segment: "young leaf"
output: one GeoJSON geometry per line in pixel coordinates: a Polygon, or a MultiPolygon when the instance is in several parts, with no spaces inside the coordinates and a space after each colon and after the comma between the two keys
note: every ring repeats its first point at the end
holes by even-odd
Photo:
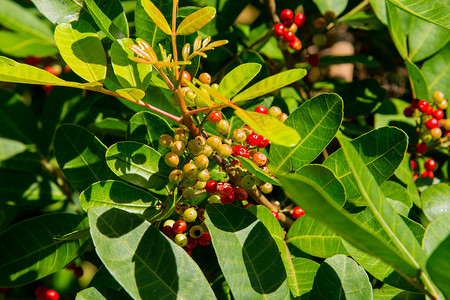
{"type": "Polygon", "coordinates": [[[269,93],[288,85],[297,81],[304,77],[307,73],[305,69],[294,69],[286,71],[271,76],[264,79],[258,82],[250,87],[244,91],[235,96],[232,100],[235,102],[247,100],[250,100],[269,93]]]}
{"type": "Polygon", "coordinates": [[[61,55],[65,61],[77,75],[90,82],[103,81],[106,76],[106,58],[102,43],[95,30],[86,21],[76,21],[68,24],[66,23],[58,25],[55,30],[55,41],[59,49],[61,55]]]}
{"type": "Polygon", "coordinates": [[[300,141],[300,137],[298,132],[292,128],[286,125],[280,121],[276,118],[271,116],[241,109],[236,109],[235,114],[245,123],[249,126],[257,133],[263,135],[273,143],[271,144],[275,144],[286,147],[291,147],[295,145],[300,141]]]}
{"type": "Polygon", "coordinates": [[[219,264],[235,298],[242,299],[289,299],[289,291],[286,273],[277,245],[266,228],[253,214],[246,210],[233,205],[215,205],[206,206],[206,213],[207,217],[205,222],[211,235],[212,241],[218,260],[219,264]]]}
{"type": "MultiPolygon", "coordinates": [[[[146,11],[141,1],[137,1],[135,11],[135,25],[136,35],[149,43],[154,49],[158,49],[158,43],[164,43],[163,40],[168,38],[168,37],[149,16],[146,11]]],[[[159,9],[166,19],[171,17],[172,9],[172,3],[165,0],[151,0],[159,9]]]]}
{"type": "Polygon", "coordinates": [[[62,236],[79,228],[84,228],[88,226],[87,218],[78,215],[63,213],[54,213],[28,219],[12,226],[1,234],[0,255],[2,259],[0,262],[0,286],[19,286],[27,284],[49,275],[62,269],[83,253],[89,243],[86,243],[86,239],[80,240],[59,240],[54,237],[62,236]]]}
{"type": "Polygon", "coordinates": [[[96,207],[90,209],[88,213],[92,236],[97,253],[104,264],[113,276],[117,280],[133,299],[161,299],[165,298],[192,299],[216,299],[212,290],[202,272],[197,265],[184,250],[173,242],[148,222],[135,215],[116,208],[96,207]]]}
{"type": "Polygon", "coordinates": [[[141,0],[141,3],[145,10],[148,15],[153,21],[162,31],[168,35],[171,35],[171,29],[166,19],[159,9],[155,6],[151,0],[141,0]]]}
{"type": "Polygon", "coordinates": [[[449,260],[450,254],[450,236],[446,236],[448,237],[441,243],[437,247],[429,257],[427,262],[426,267],[430,276],[433,281],[445,295],[446,299],[450,298],[450,285],[448,284],[450,281],[450,275],[448,271],[450,268],[450,264],[449,260]]]}
{"type": "Polygon", "coordinates": [[[54,146],[55,157],[66,178],[73,187],[79,192],[81,192],[93,183],[98,181],[111,179],[115,176],[106,165],[105,156],[107,148],[100,140],[91,133],[79,125],[66,124],[59,127],[55,133],[54,146]]]}
{"type": "Polygon", "coordinates": [[[218,92],[226,98],[230,99],[234,96],[243,88],[258,74],[261,69],[261,65],[257,63],[246,63],[240,65],[228,72],[220,82],[218,92]]]}
{"type": "Polygon", "coordinates": [[[424,212],[427,218],[431,221],[435,220],[437,218],[441,215],[450,211],[450,186],[445,183],[440,183],[431,186],[424,190],[421,196],[421,200],[424,212]]]}
{"type": "Polygon", "coordinates": [[[186,17],[179,25],[176,31],[177,35],[189,35],[194,33],[202,28],[206,25],[215,17],[216,13],[215,8],[211,7],[205,7],[200,9],[186,17]]]}
{"type": "Polygon", "coordinates": [[[423,74],[427,80],[430,92],[438,91],[442,91],[446,95],[450,95],[450,63],[448,59],[450,55],[450,47],[448,43],[445,47],[432,57],[424,62],[422,69],[423,74]]]}
{"type": "Polygon", "coordinates": [[[286,125],[291,126],[297,131],[301,139],[297,145],[289,147],[273,145],[270,150],[270,161],[275,167],[273,171],[275,173],[282,171],[295,171],[314,160],[333,139],[342,121],[343,113],[343,103],[341,98],[335,94],[321,94],[311,99],[302,105],[291,114],[285,122],[286,125]]]}
{"type": "Polygon", "coordinates": [[[428,226],[424,235],[422,248],[428,253],[431,254],[442,241],[450,235],[450,213],[445,213],[440,216],[431,222],[428,226]]]}
{"type": "Polygon", "coordinates": [[[124,23],[121,29],[98,7],[97,3],[93,0],[85,0],[85,3],[91,15],[95,22],[106,36],[113,41],[125,38],[129,36],[128,24],[125,13],[119,0],[112,1],[110,0],[108,4],[115,7],[113,8],[115,9],[114,14],[116,15],[116,19],[122,19],[119,21],[115,21],[118,23],[124,23]],[[118,10],[119,6],[121,11],[118,10]]]}
{"type": "Polygon", "coordinates": [[[247,170],[258,178],[266,182],[270,183],[274,185],[280,185],[279,181],[275,178],[273,178],[267,174],[251,160],[247,158],[243,157],[239,157],[239,159],[241,163],[243,168],[247,169],[247,170]]]}

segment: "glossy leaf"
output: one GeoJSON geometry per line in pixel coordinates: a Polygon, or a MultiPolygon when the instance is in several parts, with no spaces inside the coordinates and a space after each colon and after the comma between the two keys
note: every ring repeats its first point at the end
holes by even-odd
{"type": "Polygon", "coordinates": [[[235,96],[232,100],[236,102],[254,99],[279,89],[297,81],[304,77],[306,74],[306,69],[294,69],[286,71],[271,76],[264,79],[253,85],[247,89],[235,96]]]}
{"type": "Polygon", "coordinates": [[[212,7],[204,7],[191,14],[184,19],[178,26],[176,33],[179,35],[189,35],[194,33],[202,28],[206,25],[215,17],[216,13],[216,9],[212,7]]]}
{"type": "MultiPolygon", "coordinates": [[[[136,35],[141,38],[148,42],[154,49],[158,50],[158,43],[164,42],[163,40],[167,38],[167,36],[149,16],[146,11],[141,1],[137,1],[136,5],[135,14],[135,21],[136,35]]],[[[172,3],[168,1],[162,0],[152,0],[153,4],[155,4],[165,17],[170,19],[172,11],[172,3]]]]}
{"type": "Polygon", "coordinates": [[[327,259],[320,267],[319,266],[310,297],[313,299],[339,299],[345,295],[345,299],[353,300],[372,299],[373,297],[372,286],[364,269],[357,264],[354,260],[343,255],[337,255],[327,259]]]}
{"type": "Polygon", "coordinates": [[[337,15],[341,14],[345,9],[347,6],[348,2],[347,0],[337,1],[318,0],[314,0],[312,1],[316,4],[320,11],[323,16],[327,11],[331,11],[335,13],[337,15]]]}
{"type": "Polygon", "coordinates": [[[87,22],[81,21],[76,21],[68,24],[66,23],[58,25],[55,31],[55,40],[61,55],[65,61],[75,73],[84,79],[89,82],[103,81],[106,76],[106,58],[104,50],[99,38],[94,29],[87,22]]]}
{"type": "Polygon", "coordinates": [[[250,212],[236,206],[227,204],[223,205],[214,204],[206,206],[206,213],[207,217],[205,222],[211,235],[212,241],[218,260],[219,264],[235,298],[242,299],[289,299],[289,291],[286,273],[277,245],[264,225],[250,212]]]}
{"type": "Polygon", "coordinates": [[[229,99],[230,99],[234,96],[248,84],[260,71],[262,67],[259,63],[245,63],[240,65],[228,72],[220,82],[219,85],[218,93],[229,99]]]}
{"type": "Polygon", "coordinates": [[[419,99],[429,99],[429,89],[426,78],[425,77],[421,70],[408,58],[407,59],[406,57],[405,62],[410,78],[410,82],[412,86],[415,97],[419,99]]]}
{"type": "Polygon", "coordinates": [[[430,92],[438,91],[442,91],[446,95],[450,95],[450,63],[448,59],[450,55],[450,44],[447,44],[444,48],[435,55],[429,59],[424,62],[422,69],[423,74],[427,80],[430,92]]]}
{"type": "MultiPolygon", "coordinates": [[[[313,287],[314,280],[316,276],[318,270],[320,266],[319,264],[311,260],[305,258],[299,257],[291,257],[292,264],[293,268],[293,272],[292,276],[296,280],[290,284],[290,289],[292,294],[296,297],[304,295],[306,296],[311,290],[313,287]]],[[[292,277],[288,275],[288,278],[292,277]]]]}
{"type": "Polygon", "coordinates": [[[384,196],[389,202],[392,206],[395,211],[400,214],[404,216],[408,216],[409,211],[412,206],[412,201],[410,196],[408,192],[404,187],[397,183],[392,181],[385,181],[380,187],[382,192],[384,196]]]}
{"type": "Polygon", "coordinates": [[[14,225],[1,233],[0,255],[2,259],[0,263],[0,286],[20,286],[30,283],[62,269],[83,253],[87,246],[86,240],[58,240],[54,238],[87,225],[87,219],[82,216],[64,213],[54,213],[28,219],[14,225]]]}
{"type": "Polygon", "coordinates": [[[450,254],[450,236],[446,236],[448,237],[441,243],[437,247],[429,257],[427,262],[426,267],[430,276],[433,281],[440,289],[447,299],[450,297],[450,287],[448,283],[450,282],[450,275],[448,271],[450,268],[450,264],[449,260],[450,254]]]}
{"type": "Polygon", "coordinates": [[[421,195],[421,199],[423,210],[427,218],[432,221],[436,219],[443,214],[450,212],[450,186],[445,183],[440,183],[431,186],[424,190],[421,195]]]}
{"type": "Polygon", "coordinates": [[[88,213],[92,236],[97,253],[104,264],[112,275],[124,288],[133,299],[161,299],[165,297],[176,298],[215,299],[214,294],[200,269],[185,251],[170,240],[156,228],[136,215],[124,211],[116,208],[95,207],[90,209],[88,213]]]}
{"type": "Polygon", "coordinates": [[[430,22],[443,27],[450,30],[450,21],[447,14],[450,10],[450,6],[447,1],[443,0],[427,1],[403,0],[387,0],[391,3],[411,14],[412,14],[428,22],[430,22]]]}
{"type": "MultiPolygon", "coordinates": [[[[389,178],[394,172],[402,160],[407,146],[407,137],[404,132],[394,127],[384,127],[372,131],[351,141],[351,143],[357,150],[364,163],[369,169],[379,185],[389,178]]],[[[361,202],[361,194],[358,189],[353,175],[341,149],[339,149],[332,154],[325,160],[323,164],[331,169],[344,186],[346,192],[347,198],[353,201],[359,201],[361,205],[366,205],[361,202]]]]}
{"type": "Polygon", "coordinates": [[[243,168],[247,169],[250,173],[254,175],[258,178],[266,182],[270,183],[274,185],[280,185],[279,181],[275,178],[272,177],[267,174],[251,160],[248,158],[243,157],[239,157],[239,161],[241,162],[243,168]]]}
{"type": "Polygon", "coordinates": [[[155,5],[151,0],[141,0],[141,3],[143,7],[148,15],[152,20],[165,34],[170,35],[171,35],[171,29],[166,19],[162,13],[155,5]]]}
{"type": "Polygon", "coordinates": [[[141,215],[145,218],[150,221],[160,213],[161,201],[143,190],[119,181],[110,180],[95,183],[81,193],[79,201],[83,209],[87,212],[94,207],[118,208],[127,212],[141,215]]]}
{"type": "Polygon", "coordinates": [[[292,147],[286,147],[277,145],[273,145],[270,150],[270,160],[272,165],[277,167],[272,170],[275,174],[281,171],[295,171],[314,160],[333,139],[342,121],[343,111],[343,103],[341,98],[335,94],[321,94],[309,100],[292,113],[285,122],[286,125],[291,126],[297,131],[300,136],[300,142],[296,145],[292,147]]]}
{"type": "Polygon", "coordinates": [[[386,8],[388,24],[389,31],[393,41],[400,55],[404,58],[406,58],[408,54],[407,50],[406,35],[403,29],[402,23],[401,16],[397,7],[390,2],[386,0],[386,8]]]}
{"type": "Polygon", "coordinates": [[[450,213],[445,213],[440,216],[431,222],[428,226],[425,233],[423,240],[423,244],[422,246],[425,251],[430,254],[435,250],[438,245],[450,235],[450,213]]]}
{"type": "Polygon", "coordinates": [[[58,51],[56,47],[52,44],[50,44],[39,38],[19,34],[4,30],[0,30],[0,52],[9,55],[16,57],[24,57],[33,56],[40,57],[51,56],[55,55],[58,51]]]}
{"type": "Polygon", "coordinates": [[[81,7],[77,1],[71,0],[65,0],[64,2],[49,0],[32,0],[33,3],[43,15],[53,23],[56,24],[69,23],[73,21],[78,19],[81,9],[81,7]]]}
{"type": "Polygon", "coordinates": [[[119,16],[116,17],[117,20],[116,23],[122,23],[123,25],[120,29],[114,21],[113,21],[102,11],[94,0],[85,0],[85,3],[90,13],[95,22],[99,27],[111,40],[122,39],[128,37],[129,34],[128,29],[128,25],[125,13],[123,11],[120,1],[108,1],[110,6],[115,10],[115,14],[119,16]],[[121,10],[120,14],[118,12],[121,10]]]}
{"type": "Polygon", "coordinates": [[[115,175],[111,172],[106,164],[105,157],[107,148],[91,133],[80,126],[67,124],[59,127],[55,133],[54,146],[55,157],[66,178],[69,182],[77,191],[81,192],[95,182],[112,178],[115,175]]]}
{"type": "Polygon", "coordinates": [[[106,161],[111,170],[120,178],[135,185],[146,188],[161,189],[168,181],[168,175],[170,172],[170,168],[165,164],[164,159],[157,151],[150,147],[140,143],[129,141],[127,142],[119,142],[111,146],[106,153],[106,161]]]}
{"type": "Polygon", "coordinates": [[[339,254],[348,254],[341,240],[341,237],[324,224],[319,221],[310,215],[306,214],[294,222],[294,223],[290,228],[286,237],[286,242],[292,245],[306,253],[316,257],[327,258],[339,254]]]}
{"type": "Polygon", "coordinates": [[[141,112],[136,114],[130,119],[127,130],[127,140],[139,142],[148,145],[156,150],[161,153],[163,153],[168,150],[159,145],[159,139],[162,134],[167,134],[173,136],[174,132],[167,121],[166,121],[158,115],[150,112],[141,112]]]}

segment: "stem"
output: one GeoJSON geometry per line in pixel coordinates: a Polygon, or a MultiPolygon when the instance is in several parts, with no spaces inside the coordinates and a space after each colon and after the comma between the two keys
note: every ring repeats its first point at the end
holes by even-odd
{"type": "Polygon", "coordinates": [[[424,272],[422,272],[421,275],[422,278],[426,288],[425,291],[426,293],[430,298],[440,300],[439,296],[427,274],[424,272]]]}
{"type": "Polygon", "coordinates": [[[221,103],[223,104],[218,104],[210,106],[211,107],[206,107],[193,110],[186,112],[186,116],[191,116],[195,114],[197,114],[214,110],[220,109],[227,106],[227,104],[221,103]]]}
{"type": "Polygon", "coordinates": [[[173,90],[175,89],[173,84],[167,76],[163,71],[161,68],[155,66],[155,68],[161,76],[164,81],[171,91],[175,91],[173,90]]]}

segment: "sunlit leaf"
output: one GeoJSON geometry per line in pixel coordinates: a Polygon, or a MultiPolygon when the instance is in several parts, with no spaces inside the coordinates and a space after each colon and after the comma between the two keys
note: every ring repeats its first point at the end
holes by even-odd
{"type": "Polygon", "coordinates": [[[258,74],[261,69],[262,65],[255,63],[245,63],[240,65],[228,72],[220,82],[218,92],[228,99],[232,98],[234,96],[243,88],[258,74]]]}
{"type": "Polygon", "coordinates": [[[216,13],[215,8],[211,7],[205,7],[191,14],[184,19],[178,26],[176,33],[180,35],[189,35],[194,33],[202,28],[207,24],[215,17],[216,13]]]}
{"type": "Polygon", "coordinates": [[[251,160],[247,158],[243,157],[239,157],[239,159],[241,163],[243,168],[247,169],[250,173],[254,174],[256,177],[266,182],[276,185],[280,185],[279,181],[275,178],[273,178],[267,174],[251,160]]]}
{"type": "Polygon", "coordinates": [[[151,0],[141,0],[141,4],[142,4],[145,10],[148,15],[153,21],[162,31],[168,35],[171,35],[171,29],[166,19],[159,9],[155,6],[151,0]]]}
{"type": "Polygon", "coordinates": [[[428,226],[425,233],[423,240],[423,244],[422,246],[425,251],[430,254],[435,250],[438,245],[450,235],[450,213],[445,213],[440,216],[431,222],[428,226]]]}

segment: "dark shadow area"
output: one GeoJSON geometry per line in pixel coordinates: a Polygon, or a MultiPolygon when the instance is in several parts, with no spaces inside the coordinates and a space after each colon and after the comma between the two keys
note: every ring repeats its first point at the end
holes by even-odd
{"type": "MultiPolygon", "coordinates": [[[[71,49],[74,55],[83,62],[89,64],[102,66],[99,62],[98,56],[86,55],[87,54],[84,50],[89,49],[94,46],[98,44],[101,46],[100,40],[96,37],[87,36],[87,37],[78,40],[71,45],[71,49]]],[[[82,33],[88,33],[84,30],[79,30],[86,26],[82,23],[73,23],[73,29],[82,33]]]]}
{"type": "Polygon", "coordinates": [[[236,232],[246,228],[254,222],[256,218],[252,213],[246,210],[231,204],[208,204],[206,207],[208,215],[210,220],[218,229],[228,232],[236,232]]]}
{"type": "Polygon", "coordinates": [[[326,263],[323,263],[319,268],[316,275],[314,279],[313,287],[310,293],[310,299],[321,299],[325,300],[334,299],[346,299],[342,284],[340,279],[338,275],[332,267],[326,263]]]}
{"type": "Polygon", "coordinates": [[[111,208],[98,217],[96,225],[100,233],[110,238],[118,238],[123,235],[128,233],[142,224],[144,220],[136,215],[127,212],[116,208],[111,208]]]}

